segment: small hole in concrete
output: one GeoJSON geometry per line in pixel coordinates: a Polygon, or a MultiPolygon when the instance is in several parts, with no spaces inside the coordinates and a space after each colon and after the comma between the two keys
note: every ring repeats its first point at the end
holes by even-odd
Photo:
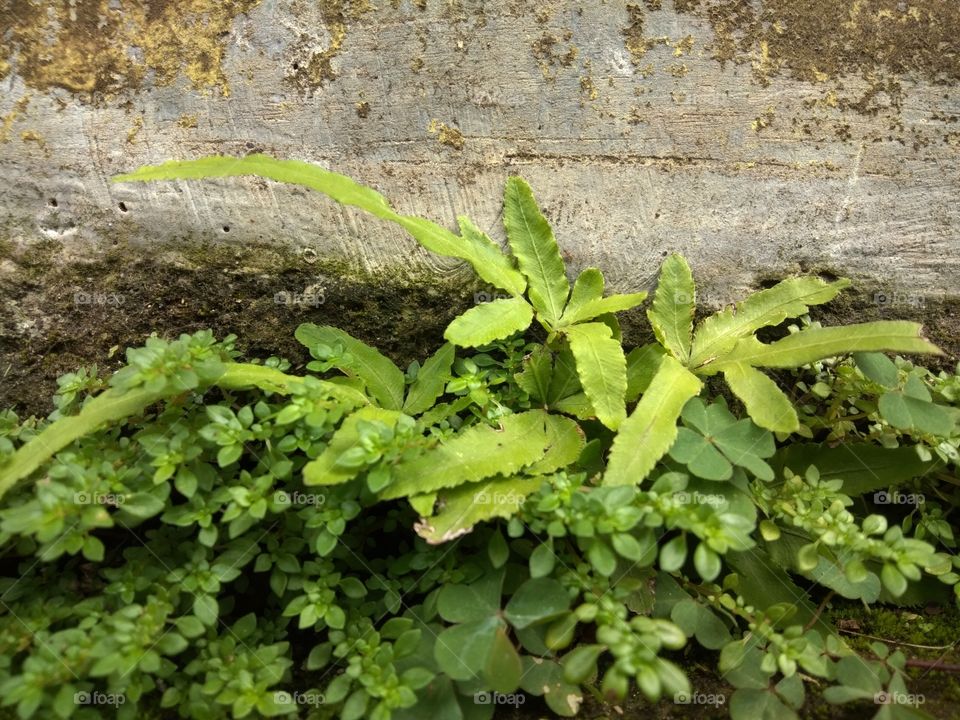
{"type": "Polygon", "coordinates": [[[128,211],[128,209],[124,202],[121,201],[118,205],[119,210],[124,213],[128,211]]]}
{"type": "Polygon", "coordinates": [[[230,232],[230,228],[228,225],[224,225],[222,228],[223,232],[226,233],[230,232]]]}
{"type": "Polygon", "coordinates": [[[57,208],[58,206],[58,202],[55,198],[51,198],[50,200],[49,198],[49,203],[50,207],[57,208]]]}
{"type": "Polygon", "coordinates": [[[292,65],[293,70],[295,71],[299,70],[300,66],[299,63],[295,62],[292,65]]]}

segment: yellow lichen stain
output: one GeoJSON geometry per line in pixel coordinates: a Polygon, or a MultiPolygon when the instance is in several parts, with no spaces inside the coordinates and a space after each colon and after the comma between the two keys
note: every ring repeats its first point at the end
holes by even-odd
{"type": "Polygon", "coordinates": [[[17,119],[23,115],[30,102],[30,95],[28,94],[20,98],[15,104],[12,110],[0,117],[0,143],[5,143],[9,142],[13,126],[17,119]]]}
{"type": "Polygon", "coordinates": [[[756,78],[764,85],[768,85],[770,76],[774,73],[774,69],[771,62],[769,41],[765,40],[760,40],[758,51],[752,63],[753,71],[756,78]]]}
{"type": "Polygon", "coordinates": [[[559,47],[561,42],[569,42],[572,37],[572,31],[566,29],[560,36],[545,32],[531,44],[532,55],[536,59],[545,79],[554,80],[557,76],[557,67],[570,67],[575,61],[580,51],[575,45],[571,44],[564,48],[559,47]]]}
{"type": "Polygon", "coordinates": [[[599,96],[598,90],[591,76],[587,75],[580,78],[580,84],[581,92],[591,101],[596,100],[599,96]]]}
{"type": "MultiPolygon", "coordinates": [[[[374,9],[369,0],[319,0],[319,12],[330,38],[329,43],[324,50],[310,50],[305,63],[294,64],[294,77],[301,86],[316,88],[336,78],[337,74],[333,67],[333,61],[341,52],[347,36],[347,21],[357,19],[374,9]]],[[[302,45],[313,45],[312,41],[304,35],[302,45]]]]}
{"type": "Polygon", "coordinates": [[[692,35],[688,35],[678,40],[673,44],[674,50],[673,57],[680,57],[686,54],[689,54],[693,47],[694,43],[694,39],[692,35]]]}
{"type": "Polygon", "coordinates": [[[177,123],[178,126],[185,129],[194,129],[198,127],[198,117],[194,114],[183,114],[178,118],[177,123]]]}
{"type": "Polygon", "coordinates": [[[139,116],[135,118],[131,127],[126,134],[126,142],[129,144],[133,144],[144,125],[143,116],[139,116]]]}
{"type": "Polygon", "coordinates": [[[684,63],[675,63],[670,65],[667,69],[670,75],[677,78],[684,77],[690,70],[689,66],[684,63]]]}
{"type": "Polygon", "coordinates": [[[27,130],[20,133],[21,140],[24,142],[31,142],[36,143],[41,150],[46,150],[47,143],[43,135],[36,131],[31,130],[27,130]]]}
{"type": "Polygon", "coordinates": [[[755,132],[759,132],[772,124],[775,118],[774,108],[772,106],[768,106],[765,111],[752,122],[752,128],[755,132]]]}
{"type": "Polygon", "coordinates": [[[183,74],[197,90],[219,89],[224,95],[229,94],[229,86],[222,69],[225,41],[236,16],[256,6],[261,0],[180,0],[176,2],[152,0],[132,0],[115,4],[105,0],[39,2],[35,0],[7,0],[0,5],[0,15],[14,19],[5,40],[0,41],[0,59],[9,64],[28,86],[40,90],[60,88],[85,96],[95,93],[108,96],[129,88],[140,88],[150,77],[155,85],[167,85],[183,74]]]}
{"type": "Polygon", "coordinates": [[[625,46],[630,54],[634,65],[639,65],[643,57],[649,49],[648,41],[644,34],[644,9],[638,5],[628,3],[627,10],[629,23],[623,31],[625,46]]]}
{"type": "Polygon", "coordinates": [[[428,127],[428,131],[432,134],[437,135],[437,139],[439,143],[453,148],[457,150],[462,150],[465,144],[465,138],[459,129],[447,125],[436,119],[432,119],[428,127]]]}
{"type": "Polygon", "coordinates": [[[711,45],[714,58],[721,61],[752,62],[759,81],[782,72],[798,79],[818,82],[850,75],[868,75],[881,73],[920,75],[939,83],[960,80],[960,54],[955,51],[960,28],[960,5],[942,0],[856,0],[849,2],[834,0],[765,0],[760,3],[749,0],[674,0],[677,12],[692,14],[709,22],[715,35],[711,45]]]}

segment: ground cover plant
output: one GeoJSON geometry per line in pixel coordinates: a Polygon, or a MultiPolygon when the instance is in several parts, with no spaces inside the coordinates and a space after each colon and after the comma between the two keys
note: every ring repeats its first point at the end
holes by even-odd
{"type": "Polygon", "coordinates": [[[164,164],[118,179],[131,181],[253,174],[307,186],[400,225],[432,252],[463,259],[507,297],[478,305],[453,320],[435,352],[404,370],[341,328],[304,323],[295,334],[314,359],[299,372],[282,359],[243,360],[228,339],[200,332],[127,350],[127,366],[106,378],[90,367],[60,378],[54,412],[45,420],[0,414],[0,659],[0,699],[20,717],[157,717],[490,718],[499,705],[541,701],[558,716],[576,716],[585,698],[615,705],[636,690],[650,702],[709,702],[683,669],[695,645],[712,654],[718,674],[736,689],[723,706],[735,720],[799,717],[812,693],[835,705],[856,704],[885,720],[930,717],[909,689],[904,652],[878,642],[854,650],[823,618],[824,609],[843,600],[884,605],[956,604],[960,569],[954,538],[960,375],[927,370],[902,355],[941,354],[915,323],[895,321],[822,328],[807,317],[809,307],[830,301],[850,283],[843,279],[789,278],[695,324],[695,282],[683,257],[667,256],[647,312],[657,342],[625,352],[616,313],[643,304],[647,294],[605,295],[602,272],[589,267],[571,283],[551,230],[523,179],[509,179],[503,202],[509,253],[463,217],[459,235],[426,220],[400,215],[375,191],[311,165],[257,155],[164,164]]]}

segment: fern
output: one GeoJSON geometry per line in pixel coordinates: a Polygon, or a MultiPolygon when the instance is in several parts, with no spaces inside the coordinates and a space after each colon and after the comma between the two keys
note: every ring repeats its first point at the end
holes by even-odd
{"type": "Polygon", "coordinates": [[[555,326],[562,315],[570,289],[563,261],[552,230],[538,208],[529,185],[518,177],[512,177],[507,180],[504,201],[504,220],[509,244],[528,283],[528,295],[548,331],[555,326]]]}
{"type": "Polygon", "coordinates": [[[695,288],[692,274],[686,262],[681,256],[675,254],[668,257],[662,264],[660,278],[654,297],[652,308],[648,312],[648,317],[658,341],[683,363],[688,361],[690,352],[695,301],[695,288]]]}
{"type": "Polygon", "coordinates": [[[334,347],[339,345],[344,348],[349,359],[344,360],[333,359],[332,364],[339,369],[357,376],[365,385],[369,393],[386,409],[399,410],[403,404],[404,380],[403,374],[392,361],[373,348],[338,328],[307,323],[299,326],[295,333],[295,338],[311,350],[321,346],[334,347]]]}
{"type": "Polygon", "coordinates": [[[502,417],[500,429],[483,425],[472,427],[443,442],[433,449],[395,466],[394,471],[396,481],[380,495],[383,500],[430,492],[480,480],[497,475],[509,475],[543,458],[549,442],[546,427],[546,412],[535,410],[502,417]]]}
{"type": "MultiPolygon", "coordinates": [[[[576,403],[576,407],[598,419],[613,430],[625,416],[626,386],[618,326],[614,313],[633,308],[646,300],[645,292],[604,296],[604,278],[598,269],[588,268],[579,275],[572,292],[560,251],[550,225],[541,212],[527,183],[515,176],[507,181],[504,196],[504,223],[512,256],[505,255],[495,243],[466,217],[459,217],[460,237],[426,219],[398,214],[383,196],[349,178],[303,162],[277,160],[261,154],[239,158],[219,156],[190,161],[174,161],[116,177],[113,181],[142,181],[254,175],[313,188],[343,204],[357,207],[403,227],[429,251],[468,261],[480,277],[514,296],[471,308],[449,323],[444,338],[457,347],[478,347],[524,332],[535,319],[548,333],[548,347],[555,352],[563,349],[565,342],[575,345],[573,375],[555,372],[556,384],[546,401],[561,401],[583,388],[588,401],[576,403]]],[[[398,411],[403,405],[401,373],[376,351],[345,335],[334,337],[333,329],[318,331],[309,326],[297,336],[309,346],[342,344],[351,360],[335,366],[359,378],[382,407],[398,411]]]]}
{"type": "Polygon", "coordinates": [[[702,385],[701,381],[672,357],[663,358],[647,392],[643,395],[630,416],[622,424],[612,446],[603,480],[603,485],[636,485],[646,478],[657,462],[670,448],[677,436],[677,421],[686,402],[698,394],[702,385]]]}
{"type": "Polygon", "coordinates": [[[172,161],[156,166],[143,167],[134,172],[111,178],[115,182],[188,179],[252,175],[307,187],[322,192],[337,202],[362,209],[377,217],[400,225],[424,247],[434,253],[467,261],[484,280],[515,295],[523,293],[526,283],[509,258],[484,236],[467,223],[467,230],[461,238],[429,220],[397,214],[384,197],[371,188],[363,186],[346,176],[328,171],[308,163],[292,160],[279,160],[260,153],[244,157],[212,156],[190,161],[172,161]]]}
{"type": "Polygon", "coordinates": [[[922,338],[920,325],[910,322],[874,322],[830,328],[810,327],[770,344],[764,344],[753,334],[759,329],[778,325],[787,319],[803,315],[812,306],[830,301],[850,283],[845,279],[828,282],[816,277],[789,278],[707,318],[691,331],[693,311],[694,285],[688,265],[682,257],[675,255],[665,260],[649,317],[662,349],[696,375],[706,377],[721,373],[732,391],[744,404],[749,415],[760,427],[782,433],[795,432],[799,427],[799,418],[788,397],[756,367],[793,368],[826,358],[855,352],[880,351],[941,354],[939,348],[922,338]]]}

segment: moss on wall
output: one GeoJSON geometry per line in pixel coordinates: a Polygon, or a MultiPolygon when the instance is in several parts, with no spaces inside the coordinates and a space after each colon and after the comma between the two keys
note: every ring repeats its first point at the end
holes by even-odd
{"type": "Polygon", "coordinates": [[[9,31],[0,36],[0,79],[15,71],[29,87],[42,91],[60,87],[88,98],[112,95],[129,88],[140,88],[149,78],[157,85],[167,85],[183,74],[197,90],[216,88],[229,95],[229,85],[222,69],[225,40],[237,15],[253,9],[261,0],[134,0],[116,4],[106,0],[40,2],[36,0],[0,0],[0,18],[10,19],[9,31]]]}
{"type": "Polygon", "coordinates": [[[0,407],[14,407],[19,414],[45,414],[51,410],[50,398],[58,375],[92,362],[112,371],[122,364],[124,348],[141,343],[153,330],[167,337],[211,327],[219,338],[233,332],[240,337],[239,346],[251,357],[283,356],[300,365],[307,355],[292,335],[298,324],[305,321],[338,325],[382,350],[403,366],[423,357],[442,342],[442,332],[450,319],[473,303],[474,286],[443,287],[436,279],[403,278],[391,283],[361,275],[347,263],[279,254],[276,248],[246,245],[242,250],[221,245],[185,243],[149,254],[119,246],[92,262],[63,263],[60,243],[49,241],[18,249],[8,241],[0,243],[0,261],[10,271],[0,273],[0,296],[4,301],[0,322],[0,407]]]}

